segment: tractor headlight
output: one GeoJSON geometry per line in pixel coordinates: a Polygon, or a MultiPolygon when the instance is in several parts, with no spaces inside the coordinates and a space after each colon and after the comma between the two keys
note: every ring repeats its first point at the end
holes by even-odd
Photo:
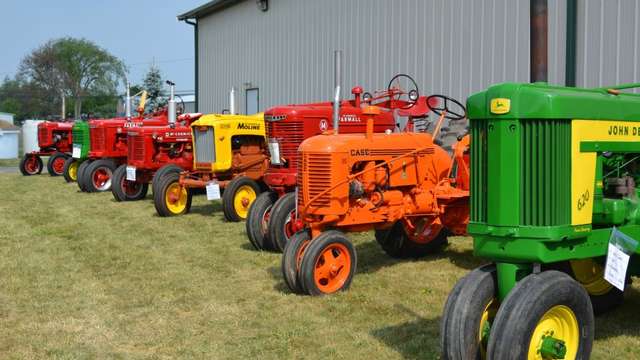
{"type": "Polygon", "coordinates": [[[410,90],[408,94],[409,99],[414,102],[419,99],[419,94],[417,90],[413,89],[414,90],[410,90]]]}
{"type": "Polygon", "coordinates": [[[268,150],[269,148],[270,158],[271,164],[276,165],[282,165],[280,149],[280,145],[276,139],[272,139],[270,138],[268,142],[268,150]]]}

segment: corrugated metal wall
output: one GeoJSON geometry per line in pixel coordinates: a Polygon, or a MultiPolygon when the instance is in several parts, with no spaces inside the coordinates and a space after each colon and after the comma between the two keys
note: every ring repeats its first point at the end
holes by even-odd
{"type": "MultiPolygon", "coordinates": [[[[415,77],[423,94],[442,93],[464,101],[468,95],[494,83],[506,81],[529,81],[529,0],[271,0],[268,12],[259,11],[254,1],[245,1],[199,20],[199,112],[217,112],[228,108],[228,91],[233,86],[239,90],[238,109],[244,110],[244,88],[259,87],[261,110],[279,104],[327,100],[331,98],[333,83],[333,50],[342,49],[344,53],[344,85],[348,91],[354,85],[361,85],[368,91],[385,88],[390,78],[397,73],[406,73],[415,77]]],[[[564,81],[564,64],[565,0],[550,0],[549,30],[550,34],[550,82],[560,83],[564,81]]]]}
{"type": "Polygon", "coordinates": [[[640,46],[640,2],[636,0],[581,0],[578,7],[577,42],[577,85],[586,87],[605,86],[615,84],[640,81],[640,60],[638,51],[640,46]]]}

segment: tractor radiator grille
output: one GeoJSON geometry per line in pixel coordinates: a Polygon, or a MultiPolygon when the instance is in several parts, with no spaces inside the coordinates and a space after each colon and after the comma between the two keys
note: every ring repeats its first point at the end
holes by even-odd
{"type": "MultiPolygon", "coordinates": [[[[299,205],[303,205],[307,203],[317,195],[331,187],[331,183],[332,163],[330,154],[322,153],[317,154],[311,153],[303,153],[301,164],[298,164],[299,171],[298,182],[299,193],[298,197],[299,205]]],[[[314,201],[311,207],[319,207],[328,206],[330,202],[331,192],[327,192],[314,201]]]]}
{"type": "Polygon", "coordinates": [[[93,128],[91,129],[90,130],[90,138],[91,146],[92,150],[105,150],[105,128],[93,128]]]}
{"type": "Polygon", "coordinates": [[[268,138],[278,140],[280,147],[281,155],[290,165],[290,169],[297,165],[297,150],[301,142],[305,139],[304,134],[304,127],[302,121],[288,120],[280,120],[278,121],[265,121],[266,131],[268,138]]]}
{"type": "Polygon", "coordinates": [[[483,120],[471,121],[471,163],[470,167],[471,175],[470,196],[471,202],[470,206],[471,210],[470,218],[472,222],[487,222],[487,141],[487,121],[483,120]]]}
{"type": "Polygon", "coordinates": [[[132,136],[131,133],[128,137],[128,156],[130,156],[132,160],[143,161],[145,153],[144,137],[139,135],[132,136]]]}
{"type": "Polygon", "coordinates": [[[206,130],[201,130],[199,127],[194,128],[195,140],[194,144],[195,146],[195,163],[214,163],[216,158],[215,155],[214,130],[213,127],[207,127],[206,130]]]}
{"type": "Polygon", "coordinates": [[[84,135],[83,131],[78,129],[74,129],[73,131],[72,129],[72,135],[73,143],[78,145],[82,145],[84,141],[84,135]]]}
{"type": "Polygon", "coordinates": [[[521,122],[521,183],[520,194],[521,202],[520,221],[521,225],[542,226],[549,226],[570,224],[571,182],[571,129],[569,120],[553,119],[534,120],[528,119],[521,122]]]}
{"type": "Polygon", "coordinates": [[[48,138],[48,132],[46,128],[44,127],[40,127],[38,130],[38,142],[40,145],[41,146],[45,146],[49,144],[50,142],[50,140],[48,138]]]}

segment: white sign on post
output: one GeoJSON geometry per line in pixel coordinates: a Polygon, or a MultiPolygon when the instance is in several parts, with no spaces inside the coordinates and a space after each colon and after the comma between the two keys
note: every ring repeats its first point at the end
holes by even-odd
{"type": "Polygon", "coordinates": [[[206,189],[207,200],[218,200],[221,198],[220,191],[220,187],[218,183],[216,182],[211,182],[207,184],[206,189]]]}
{"type": "Polygon", "coordinates": [[[134,166],[127,166],[126,169],[126,180],[131,181],[136,181],[136,167],[134,166]]]}
{"type": "Polygon", "coordinates": [[[72,153],[72,157],[75,158],[80,158],[81,156],[81,146],[75,145],[73,145],[72,153]]]}
{"type": "Polygon", "coordinates": [[[619,231],[614,226],[609,242],[605,268],[604,279],[623,292],[625,287],[627,270],[631,254],[633,254],[638,244],[637,241],[619,231]]]}

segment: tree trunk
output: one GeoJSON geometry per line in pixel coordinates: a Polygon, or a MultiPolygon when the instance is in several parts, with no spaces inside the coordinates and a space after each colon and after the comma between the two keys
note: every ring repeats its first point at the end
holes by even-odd
{"type": "Polygon", "coordinates": [[[81,119],[81,114],[82,100],[80,97],[76,97],[75,99],[74,110],[74,118],[77,120],[81,119]]]}

